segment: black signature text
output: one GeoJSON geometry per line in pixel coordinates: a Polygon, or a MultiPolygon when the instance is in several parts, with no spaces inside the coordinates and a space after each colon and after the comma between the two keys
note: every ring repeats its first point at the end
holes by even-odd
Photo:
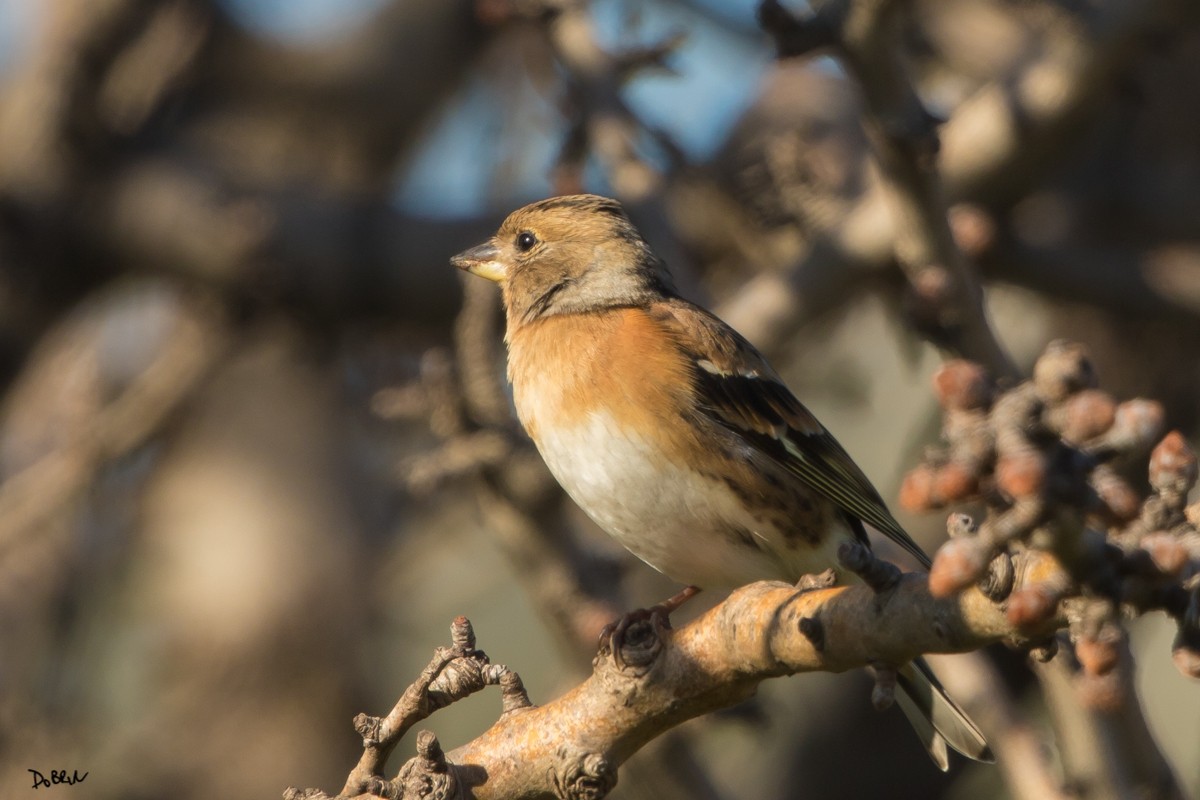
{"type": "Polygon", "coordinates": [[[70,774],[65,770],[59,770],[51,769],[49,777],[36,770],[30,769],[28,771],[33,774],[33,789],[60,784],[72,785],[76,783],[80,783],[85,780],[89,773],[85,771],[81,776],[77,770],[71,770],[70,774]]]}

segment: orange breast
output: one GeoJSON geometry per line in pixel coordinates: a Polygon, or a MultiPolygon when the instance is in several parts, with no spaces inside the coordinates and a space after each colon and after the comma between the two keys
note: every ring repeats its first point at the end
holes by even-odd
{"type": "MultiPolygon", "coordinates": [[[[592,314],[549,316],[509,332],[509,372],[519,416],[531,437],[538,441],[540,428],[549,425],[572,427],[584,423],[594,411],[603,411],[623,424],[644,431],[655,431],[662,437],[664,446],[679,446],[678,435],[664,429],[664,422],[674,423],[691,398],[690,366],[675,346],[670,334],[657,320],[639,309],[624,308],[592,314]]],[[[671,430],[685,426],[670,424],[671,430]]]]}

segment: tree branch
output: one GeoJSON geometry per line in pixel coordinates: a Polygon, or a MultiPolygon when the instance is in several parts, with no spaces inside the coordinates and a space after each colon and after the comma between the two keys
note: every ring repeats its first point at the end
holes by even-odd
{"type": "Polygon", "coordinates": [[[839,672],[858,667],[907,663],[922,654],[966,652],[996,641],[1024,641],[1028,635],[1045,636],[1066,621],[1061,618],[1044,621],[1037,630],[1017,630],[1001,607],[975,588],[946,599],[931,595],[925,575],[907,574],[884,596],[863,585],[807,590],[775,582],[761,582],[736,590],[725,601],[677,632],[652,619],[630,627],[619,657],[603,653],[596,658],[591,677],[547,706],[510,708],[489,731],[445,756],[453,791],[436,797],[470,796],[477,799],[600,798],[616,784],[618,767],[648,742],[686,720],[737,703],[752,695],[764,679],[812,671],[839,672]]]}
{"type": "Polygon", "coordinates": [[[777,0],[765,0],[760,15],[768,31],[775,37],[781,56],[790,55],[799,31],[812,27],[819,28],[818,42],[835,43],[847,66],[856,75],[864,98],[864,123],[882,176],[883,188],[893,219],[896,258],[911,285],[919,309],[914,321],[937,344],[982,362],[998,376],[1016,376],[1016,369],[991,330],[983,303],[983,293],[974,269],[958,247],[951,230],[936,157],[939,147],[935,118],[925,109],[908,75],[900,40],[901,4],[887,0],[864,2],[832,2],[822,5],[819,13],[801,23],[779,8],[777,0]]]}
{"type": "MultiPolygon", "coordinates": [[[[1058,162],[1071,155],[1079,130],[1130,75],[1156,30],[1187,31],[1185,4],[1170,0],[1143,3],[1113,0],[1104,3],[1043,5],[1042,11],[1056,18],[1038,44],[1010,70],[986,82],[956,108],[941,128],[937,162],[946,199],[976,204],[992,215],[1019,199],[1058,162]]],[[[807,288],[857,276],[879,275],[893,266],[900,219],[889,213],[891,202],[880,182],[871,182],[855,197],[855,189],[840,188],[844,206],[832,228],[812,231],[806,247],[786,268],[787,279],[768,274],[777,297],[744,325],[755,341],[768,349],[831,308],[831,303],[808,303],[807,288]]],[[[1145,313],[1191,315],[1179,302],[1178,293],[1147,286],[1137,257],[1113,264],[1111,242],[1104,242],[1094,255],[1063,247],[1052,255],[1054,269],[1027,265],[1027,253],[1014,254],[1010,243],[988,276],[1081,299],[1118,313],[1127,313],[1129,295],[1145,313]],[[1073,282],[1061,275],[1064,261],[1079,262],[1073,282]],[[1108,267],[1102,279],[1095,278],[1095,263],[1108,267]]],[[[755,108],[782,129],[754,143],[750,157],[755,162],[769,160],[771,147],[788,145],[797,132],[829,126],[827,109],[844,105],[838,119],[863,114],[841,86],[814,111],[795,113],[797,91],[811,96],[819,88],[808,74],[780,72],[755,108]],[[787,97],[790,111],[779,111],[787,97]]],[[[774,2],[760,5],[760,20],[776,39],[780,57],[796,57],[835,45],[852,2],[833,0],[818,5],[814,14],[800,20],[774,2]]],[[[943,280],[917,282],[914,301],[928,295],[941,302],[917,311],[961,315],[946,303],[943,280]]],[[[786,187],[770,186],[769,191],[791,190],[813,172],[811,165],[798,175],[785,176],[786,187]]],[[[990,257],[960,242],[971,258],[990,257]]],[[[762,202],[764,191],[758,189],[753,202],[762,202]]],[[[878,13],[884,4],[866,3],[878,13]]],[[[837,140],[845,147],[847,135],[840,133],[837,140]]],[[[986,361],[983,351],[969,357],[986,361]]],[[[1001,228],[1002,239],[1012,238],[1001,228]]]]}

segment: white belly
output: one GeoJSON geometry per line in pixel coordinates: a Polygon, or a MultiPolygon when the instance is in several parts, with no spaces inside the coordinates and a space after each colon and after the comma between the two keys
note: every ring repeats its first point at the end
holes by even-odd
{"type": "Polygon", "coordinates": [[[538,448],[551,471],[573,500],[602,528],[641,559],[679,582],[704,587],[736,586],[763,579],[794,581],[801,575],[836,565],[836,549],[846,536],[825,536],[821,547],[788,547],[786,533],[756,519],[724,483],[707,477],[683,464],[652,463],[649,444],[619,428],[609,416],[594,411],[583,424],[540,437],[538,448]]]}

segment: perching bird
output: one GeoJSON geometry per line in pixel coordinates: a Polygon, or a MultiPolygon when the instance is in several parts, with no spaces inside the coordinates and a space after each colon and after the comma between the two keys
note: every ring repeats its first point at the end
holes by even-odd
{"type": "MultiPolygon", "coordinates": [[[[693,587],[732,587],[768,578],[790,582],[838,565],[837,550],[844,542],[867,542],[864,522],[894,540],[928,568],[929,559],[892,516],[874,487],[834,438],[792,394],[761,355],[721,319],[676,295],[664,268],[616,201],[591,194],[550,198],[512,212],[489,241],[453,257],[453,265],[501,284],[507,322],[508,368],[518,416],[553,474],[574,501],[601,527],[642,560],[676,580],[693,587]]],[[[947,744],[972,759],[992,760],[982,733],[947,696],[922,660],[900,668],[898,701],[937,764],[948,768],[947,744]]]]}

